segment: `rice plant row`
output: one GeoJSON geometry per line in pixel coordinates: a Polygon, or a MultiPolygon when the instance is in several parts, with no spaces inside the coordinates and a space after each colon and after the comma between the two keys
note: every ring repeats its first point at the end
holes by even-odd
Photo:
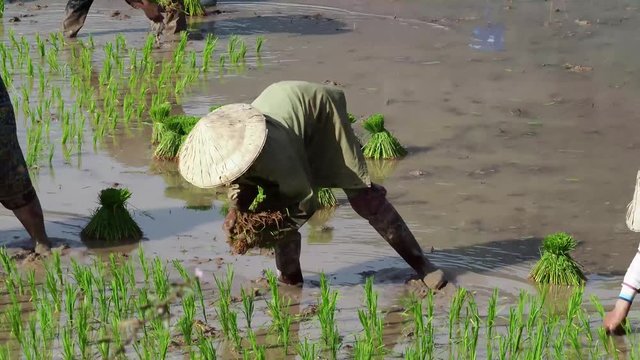
{"type": "Polygon", "coordinates": [[[0,254],[3,300],[0,325],[6,341],[0,345],[0,359],[20,358],[33,359],[61,358],[66,359],[120,358],[159,359],[187,356],[192,359],[284,357],[296,355],[303,359],[376,358],[434,359],[439,358],[471,359],[614,358],[624,355],[627,359],[638,359],[640,354],[635,337],[630,337],[622,348],[599,327],[605,309],[594,296],[589,302],[594,311],[589,313],[580,287],[561,308],[550,307],[548,294],[533,295],[522,292],[514,304],[501,304],[498,291],[493,292],[486,307],[481,310],[473,293],[462,288],[457,291],[445,312],[436,306],[436,294],[428,293],[426,298],[409,297],[405,299],[401,333],[397,331],[398,324],[386,319],[388,312],[380,308],[379,297],[372,278],[366,278],[361,308],[340,310],[343,317],[359,319],[359,330],[340,331],[339,310],[339,292],[331,287],[325,275],[320,274],[320,287],[314,314],[293,314],[292,300],[280,290],[275,273],[266,271],[267,291],[262,293],[242,288],[238,297],[234,297],[234,272],[231,266],[217,274],[205,274],[198,269],[190,271],[179,261],[166,262],[158,258],[148,258],[140,247],[137,257],[126,258],[113,254],[106,260],[96,258],[87,264],[64,259],[56,252],[44,262],[44,273],[18,265],[2,247],[0,254]],[[302,321],[315,330],[302,337],[298,332],[302,321]],[[215,284],[214,289],[204,289],[201,281],[215,284]],[[258,312],[264,312],[268,317],[256,318],[258,312]]]}
{"type": "MultiPolygon", "coordinates": [[[[120,127],[128,128],[132,122],[149,121],[149,109],[155,103],[178,102],[192,84],[214,70],[212,63],[218,39],[210,34],[206,38],[202,51],[188,50],[188,36],[184,32],[170,59],[159,61],[154,57],[155,37],[150,34],[142,48],[131,48],[122,34],[117,35],[113,42],[107,42],[101,49],[96,47],[93,37],[67,44],[60,33],[52,33],[48,38],[36,33],[35,42],[17,34],[10,28],[6,42],[0,42],[0,73],[10,93],[16,114],[24,119],[27,132],[26,158],[30,168],[36,169],[48,159],[51,167],[57,147],[63,152],[63,157],[68,164],[73,155],[81,155],[86,132],[92,132],[94,152],[107,136],[113,136],[120,127]],[[57,139],[51,137],[52,124],[59,124],[61,133],[57,139]]],[[[242,71],[247,50],[244,41],[238,37],[233,36],[228,40],[233,51],[221,54],[218,71],[221,76],[226,70],[225,62],[228,57],[236,70],[242,71]]],[[[260,38],[256,43],[256,50],[260,53],[264,39],[260,38]]]]}

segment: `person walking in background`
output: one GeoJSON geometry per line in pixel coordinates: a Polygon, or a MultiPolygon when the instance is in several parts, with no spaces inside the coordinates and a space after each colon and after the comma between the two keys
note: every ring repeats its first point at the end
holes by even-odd
{"type": "MultiPolygon", "coordinates": [[[[176,35],[187,29],[186,22],[186,17],[183,0],[170,0],[167,5],[161,5],[157,2],[150,0],[125,0],[128,4],[134,8],[143,10],[147,18],[154,22],[155,25],[160,27],[156,33],[162,33],[166,36],[176,35]],[[163,17],[162,13],[166,14],[163,17]]],[[[87,15],[94,0],[69,0],[66,6],[66,17],[63,23],[63,32],[66,37],[71,38],[76,37],[78,33],[84,25],[87,15]]]]}
{"type": "Polygon", "coordinates": [[[49,254],[51,245],[45,229],[43,213],[40,202],[31,181],[26,163],[18,141],[14,110],[3,80],[0,77],[0,202],[6,209],[11,210],[29,234],[35,246],[35,252],[42,255],[49,254]]]}

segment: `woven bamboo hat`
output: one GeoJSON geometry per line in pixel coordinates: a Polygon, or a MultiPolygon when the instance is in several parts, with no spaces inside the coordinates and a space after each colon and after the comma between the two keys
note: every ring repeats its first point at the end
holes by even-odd
{"type": "Polygon", "coordinates": [[[210,188],[228,184],[240,177],[249,169],[260,153],[265,143],[267,134],[265,116],[248,104],[228,104],[213,111],[199,120],[184,142],[179,152],[179,173],[190,183],[201,188],[210,188]]]}

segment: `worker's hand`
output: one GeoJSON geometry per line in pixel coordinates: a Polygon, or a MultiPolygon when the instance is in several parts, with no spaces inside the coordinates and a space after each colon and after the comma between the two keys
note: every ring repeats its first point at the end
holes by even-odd
{"type": "Polygon", "coordinates": [[[614,309],[607,313],[604,319],[604,326],[608,334],[619,334],[622,330],[622,325],[626,318],[628,314],[631,305],[629,302],[619,299],[616,303],[614,309]]]}
{"type": "Polygon", "coordinates": [[[165,19],[161,13],[161,9],[160,5],[156,3],[149,0],[128,0],[127,2],[133,7],[137,9],[141,9],[145,13],[146,17],[153,21],[153,22],[158,23],[162,22],[165,19]]]}

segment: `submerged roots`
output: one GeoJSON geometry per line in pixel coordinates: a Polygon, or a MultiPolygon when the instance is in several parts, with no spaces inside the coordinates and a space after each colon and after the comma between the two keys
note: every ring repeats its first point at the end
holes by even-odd
{"type": "Polygon", "coordinates": [[[265,248],[272,247],[274,242],[278,240],[280,232],[285,230],[285,215],[279,211],[245,212],[236,211],[236,217],[234,227],[230,230],[229,243],[234,254],[244,254],[253,247],[265,248]]]}

